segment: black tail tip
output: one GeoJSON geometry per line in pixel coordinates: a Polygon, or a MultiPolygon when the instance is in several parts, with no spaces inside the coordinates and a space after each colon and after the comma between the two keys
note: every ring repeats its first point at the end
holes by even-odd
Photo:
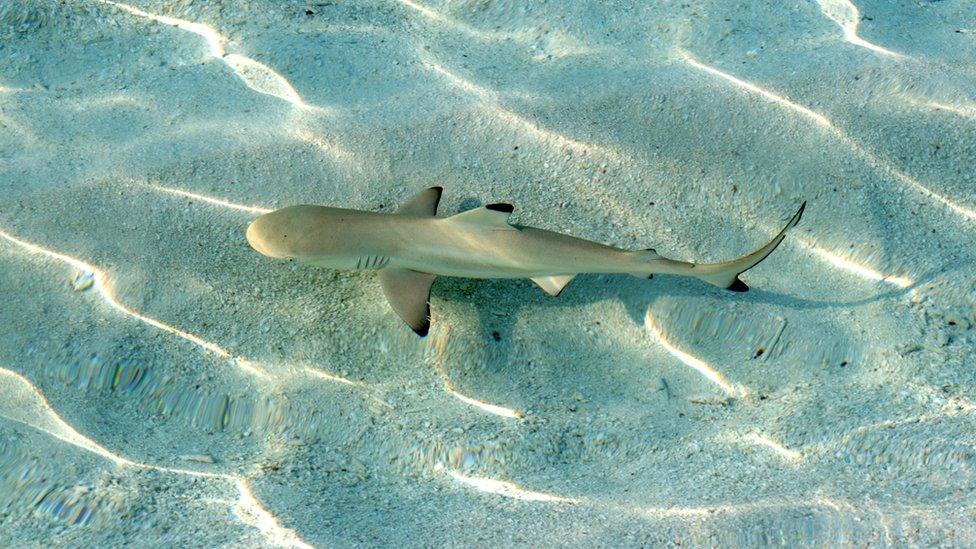
{"type": "Polygon", "coordinates": [[[742,281],[737,277],[732,284],[725,289],[736,292],[745,292],[749,290],[749,287],[742,281]]]}
{"type": "Polygon", "coordinates": [[[797,223],[800,220],[805,209],[807,202],[803,201],[795,215],[797,219],[797,223]]]}

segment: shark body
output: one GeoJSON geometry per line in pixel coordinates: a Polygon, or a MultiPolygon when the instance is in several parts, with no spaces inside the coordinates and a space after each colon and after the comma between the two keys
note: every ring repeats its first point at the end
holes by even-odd
{"type": "Polygon", "coordinates": [[[310,205],[290,206],[262,215],[249,225],[245,234],[251,247],[265,256],[335,269],[377,269],[384,292],[393,309],[418,335],[426,336],[430,325],[429,297],[431,285],[437,276],[476,278],[530,278],[552,297],[558,295],[574,276],[581,273],[622,273],[650,279],[655,273],[692,276],[714,285],[734,291],[749,290],[737,276],[759,263],[780,244],[787,230],[799,222],[803,205],[778,235],[754,252],[728,262],[713,264],[696,264],[663,258],[652,249],[630,251],[550,231],[508,223],[513,206],[509,204],[491,204],[445,218],[435,217],[442,187],[431,187],[417,194],[392,214],[310,205]]]}

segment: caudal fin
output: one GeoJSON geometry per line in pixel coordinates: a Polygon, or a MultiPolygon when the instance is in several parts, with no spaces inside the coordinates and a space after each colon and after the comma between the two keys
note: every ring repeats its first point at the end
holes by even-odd
{"type": "Polygon", "coordinates": [[[768,243],[751,253],[731,261],[713,264],[695,265],[689,274],[698,278],[710,284],[736,292],[745,292],[750,288],[742,281],[737,276],[758,264],[770,254],[783,240],[787,231],[798,223],[806,205],[805,201],[785,227],[768,243]]]}

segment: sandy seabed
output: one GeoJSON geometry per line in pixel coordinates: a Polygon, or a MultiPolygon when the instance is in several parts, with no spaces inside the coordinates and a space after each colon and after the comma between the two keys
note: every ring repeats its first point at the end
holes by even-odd
{"type": "Polygon", "coordinates": [[[365,2],[0,0],[0,546],[484,546],[971,545],[976,543],[976,266],[976,6],[964,1],[638,2],[369,1],[365,2]],[[257,214],[283,205],[311,203],[390,212],[422,187],[443,184],[442,216],[490,202],[512,202],[518,222],[694,262],[729,260],[768,240],[802,201],[809,203],[803,221],[769,259],[743,276],[753,291],[737,295],[677,277],[578,276],[557,299],[527,281],[436,280],[431,334],[420,340],[390,311],[373,272],[336,272],[269,261],[247,247],[243,230],[257,214]]]}

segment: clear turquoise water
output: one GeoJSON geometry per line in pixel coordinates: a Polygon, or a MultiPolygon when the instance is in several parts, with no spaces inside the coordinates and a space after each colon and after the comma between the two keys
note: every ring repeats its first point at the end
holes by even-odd
{"type": "Polygon", "coordinates": [[[321,546],[971,545],[973,538],[976,276],[973,266],[976,8],[964,2],[819,1],[756,7],[715,1],[675,3],[491,2],[104,2],[0,2],[0,545],[321,546]],[[300,202],[391,212],[418,189],[443,184],[442,216],[496,200],[513,202],[518,222],[692,261],[729,260],[766,241],[803,199],[808,213],[775,254],[744,276],[753,291],[737,296],[685,279],[581,276],[554,300],[527,281],[438,280],[433,287],[431,335],[419,340],[390,312],[372,272],[335,272],[269,262],[248,248],[242,231],[258,212],[300,202]]]}

